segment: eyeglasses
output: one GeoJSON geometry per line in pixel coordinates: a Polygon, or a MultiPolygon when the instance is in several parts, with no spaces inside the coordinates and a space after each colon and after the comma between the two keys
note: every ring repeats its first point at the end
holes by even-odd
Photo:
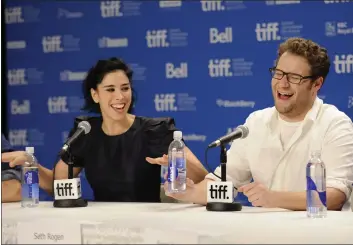
{"type": "Polygon", "coordinates": [[[302,76],[298,74],[292,73],[288,73],[274,67],[273,68],[269,68],[270,74],[271,72],[272,78],[274,78],[280,80],[285,76],[286,76],[288,82],[295,84],[299,84],[304,79],[315,78],[315,76],[302,76]]]}

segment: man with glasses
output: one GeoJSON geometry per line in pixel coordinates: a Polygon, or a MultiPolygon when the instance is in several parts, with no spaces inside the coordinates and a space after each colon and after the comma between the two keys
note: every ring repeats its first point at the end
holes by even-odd
{"type": "MultiPolygon", "coordinates": [[[[341,210],[349,207],[349,198],[352,190],[353,174],[353,125],[351,119],[333,105],[325,104],[317,96],[318,92],[323,85],[330,68],[330,61],[326,49],[310,40],[299,38],[290,38],[280,45],[275,67],[270,68],[272,92],[275,106],[251,113],[244,124],[249,128],[248,138],[235,140],[228,151],[227,168],[227,180],[232,181],[235,187],[246,195],[253,206],[274,207],[296,210],[306,210],[306,166],[312,151],[321,150],[321,157],[326,165],[327,181],[327,204],[329,210],[341,210]],[[251,179],[255,180],[250,183],[251,179]]],[[[183,201],[191,202],[205,205],[207,197],[206,187],[208,182],[218,179],[213,173],[209,173],[202,182],[196,185],[190,182],[186,192],[182,194],[169,194],[170,196],[183,201]]],[[[215,171],[216,175],[220,176],[220,166],[215,171]]]]}

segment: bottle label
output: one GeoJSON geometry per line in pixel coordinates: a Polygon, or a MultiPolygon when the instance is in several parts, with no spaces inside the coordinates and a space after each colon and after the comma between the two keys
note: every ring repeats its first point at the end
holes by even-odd
{"type": "Polygon", "coordinates": [[[22,186],[22,196],[28,198],[39,198],[39,180],[38,171],[30,170],[24,173],[24,178],[22,186]]]}
{"type": "MultiPolygon", "coordinates": [[[[310,192],[310,191],[317,192],[320,200],[323,206],[327,207],[326,198],[326,190],[319,191],[315,183],[311,178],[312,177],[307,176],[307,191],[310,192]]],[[[309,205],[310,204],[314,204],[313,196],[311,195],[309,195],[307,196],[308,200],[309,205]]]]}
{"type": "Polygon", "coordinates": [[[185,177],[183,173],[185,173],[185,159],[180,157],[175,159],[175,164],[173,164],[173,161],[171,161],[169,162],[168,175],[168,182],[172,182],[177,180],[180,175],[181,178],[185,177]]]}
{"type": "Polygon", "coordinates": [[[24,178],[24,183],[27,184],[37,184],[39,183],[39,179],[38,172],[36,171],[30,170],[26,172],[25,171],[24,178]]]}

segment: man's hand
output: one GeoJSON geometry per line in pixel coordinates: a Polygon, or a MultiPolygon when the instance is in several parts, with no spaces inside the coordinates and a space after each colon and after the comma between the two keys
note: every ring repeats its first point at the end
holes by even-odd
{"type": "Polygon", "coordinates": [[[269,191],[267,187],[264,186],[264,185],[257,182],[253,182],[238,188],[238,192],[243,192],[248,198],[249,202],[251,202],[253,206],[258,207],[263,207],[270,208],[275,207],[271,191],[269,191]]]}
{"type": "Polygon", "coordinates": [[[10,152],[2,153],[1,156],[2,159],[0,160],[3,162],[8,162],[10,167],[14,167],[18,165],[22,165],[26,162],[31,162],[32,160],[32,158],[24,151],[13,151],[15,152],[10,152]]]}
{"type": "Polygon", "coordinates": [[[147,161],[152,164],[157,164],[163,166],[167,166],[168,164],[168,155],[165,155],[165,153],[162,157],[154,158],[146,157],[146,161],[147,161]]]}

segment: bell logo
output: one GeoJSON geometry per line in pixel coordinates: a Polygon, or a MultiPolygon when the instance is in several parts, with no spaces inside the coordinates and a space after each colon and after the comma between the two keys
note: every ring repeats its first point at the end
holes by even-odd
{"type": "Polygon", "coordinates": [[[11,113],[12,115],[23,114],[29,114],[30,112],[30,101],[28,100],[23,100],[22,105],[19,101],[15,100],[12,100],[11,103],[11,113]]]}
{"type": "Polygon", "coordinates": [[[165,67],[166,71],[166,77],[167,79],[178,78],[187,78],[188,76],[188,65],[186,62],[182,62],[181,64],[180,62],[180,67],[175,67],[173,63],[166,63],[165,67]]]}
{"type": "Polygon", "coordinates": [[[261,42],[264,41],[276,41],[281,39],[281,37],[279,35],[279,23],[277,22],[271,22],[269,23],[258,23],[257,22],[255,31],[256,33],[256,37],[257,41],[261,42]]]}
{"type": "Polygon", "coordinates": [[[348,54],[346,55],[335,55],[334,66],[335,64],[335,70],[337,74],[340,74],[353,73],[353,54],[348,54]]]}
{"type": "Polygon", "coordinates": [[[146,35],[146,37],[147,47],[150,48],[169,47],[169,43],[167,41],[168,32],[166,29],[162,29],[160,30],[147,30],[146,35]]]}
{"type": "Polygon", "coordinates": [[[209,73],[210,77],[229,77],[233,76],[233,74],[230,70],[231,66],[231,60],[229,59],[210,59],[209,62],[208,69],[209,67],[209,73]]]}
{"type": "Polygon", "coordinates": [[[226,27],[224,32],[219,31],[217,28],[210,28],[209,31],[210,42],[211,44],[224,43],[232,43],[233,40],[232,27],[226,27]]]}

